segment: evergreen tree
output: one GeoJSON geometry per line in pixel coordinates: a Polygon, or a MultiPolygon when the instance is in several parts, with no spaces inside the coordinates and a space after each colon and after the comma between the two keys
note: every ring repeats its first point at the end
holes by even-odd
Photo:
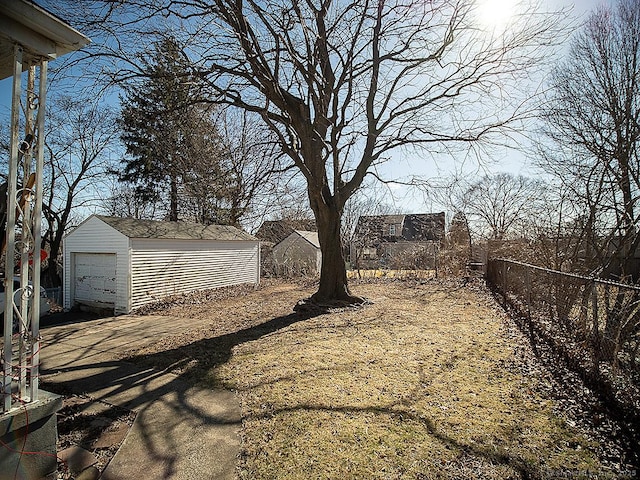
{"type": "Polygon", "coordinates": [[[189,61],[174,38],[166,38],[156,43],[152,55],[140,58],[144,75],[140,83],[130,86],[121,100],[122,106],[120,123],[128,157],[123,160],[123,169],[119,177],[121,181],[134,185],[136,198],[142,202],[157,202],[165,204],[169,221],[177,221],[180,216],[206,223],[223,223],[225,219],[220,213],[220,205],[227,197],[227,177],[224,166],[226,153],[214,123],[212,107],[197,103],[197,83],[189,71],[189,61]]]}

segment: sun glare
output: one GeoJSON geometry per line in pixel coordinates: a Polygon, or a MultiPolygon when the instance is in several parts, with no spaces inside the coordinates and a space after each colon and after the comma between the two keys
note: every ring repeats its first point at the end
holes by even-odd
{"type": "Polygon", "coordinates": [[[478,6],[478,17],[480,22],[484,27],[494,29],[504,29],[511,19],[514,13],[514,0],[480,0],[478,6]]]}

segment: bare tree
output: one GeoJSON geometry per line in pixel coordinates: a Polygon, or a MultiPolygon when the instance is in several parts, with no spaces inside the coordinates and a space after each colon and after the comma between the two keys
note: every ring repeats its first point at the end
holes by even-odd
{"type": "Polygon", "coordinates": [[[118,138],[115,116],[108,108],[91,102],[87,99],[62,97],[52,102],[45,141],[45,160],[43,204],[43,217],[46,224],[42,238],[43,246],[49,250],[49,260],[42,272],[43,285],[57,286],[61,285],[58,258],[61,252],[63,236],[74,221],[74,213],[80,209],[96,207],[102,185],[109,171],[113,169],[111,153],[118,138]]]}
{"type": "Polygon", "coordinates": [[[260,217],[263,211],[272,209],[274,197],[280,192],[279,181],[286,177],[288,168],[281,165],[282,155],[271,133],[255,114],[231,108],[224,108],[216,121],[227,154],[222,168],[226,173],[228,189],[226,196],[228,202],[229,224],[239,226],[242,221],[246,224],[252,223],[253,219],[260,217]]]}
{"type": "Polygon", "coordinates": [[[513,175],[508,173],[484,174],[476,179],[470,175],[442,178],[422,186],[426,197],[437,202],[451,212],[451,220],[456,219],[457,229],[464,227],[467,243],[471,244],[479,240],[499,240],[520,237],[529,237],[528,230],[531,219],[536,216],[540,208],[538,200],[543,196],[545,188],[541,181],[519,175],[513,175]]]}
{"type": "MultiPolygon", "coordinates": [[[[199,0],[133,0],[129,2],[104,2],[108,18],[119,18],[118,33],[123,36],[126,29],[140,37],[141,32],[171,27],[172,19],[194,54],[194,68],[207,85],[212,102],[224,103],[259,115],[278,140],[282,151],[305,178],[310,205],[316,219],[323,257],[319,289],[311,299],[317,303],[362,301],[348,290],[341,238],[341,217],[346,203],[374,167],[387,159],[391,152],[405,145],[419,145],[433,152],[450,143],[468,145],[497,139],[491,135],[511,128],[530,112],[522,103],[527,96],[520,88],[505,96],[505,89],[526,84],[529,72],[557,37],[554,16],[526,10],[516,16],[512,26],[497,36],[482,29],[473,0],[447,0],[429,1],[399,0],[371,2],[367,0],[277,1],[273,2],[216,0],[211,3],[199,0]],[[135,7],[135,17],[126,13],[135,7]]],[[[106,56],[118,57],[118,46],[111,40],[106,56]]],[[[92,27],[114,28],[108,20],[88,25],[92,27]]],[[[135,68],[125,73],[120,65],[119,75],[137,75],[135,68]]]]}
{"type": "Polygon", "coordinates": [[[529,242],[528,254],[526,258],[517,259],[555,270],[586,274],[592,273],[594,268],[593,259],[588,259],[585,252],[587,244],[585,237],[586,233],[584,226],[585,212],[580,204],[575,202],[572,192],[564,185],[556,183],[547,178],[547,182],[540,189],[536,198],[535,214],[526,218],[525,228],[527,233],[526,238],[529,242]]]}
{"type": "Polygon", "coordinates": [[[157,202],[153,201],[144,202],[136,194],[135,187],[121,183],[117,178],[113,178],[113,180],[105,191],[106,195],[100,199],[100,205],[101,209],[111,216],[135,218],[136,219],[153,219],[159,216],[157,202]]]}
{"type": "Polygon", "coordinates": [[[640,137],[640,3],[634,0],[620,0],[615,7],[601,7],[592,13],[582,30],[573,38],[568,55],[553,74],[551,92],[544,118],[546,140],[552,140],[550,145],[542,145],[540,163],[544,170],[554,176],[571,195],[570,199],[583,214],[575,220],[575,225],[580,225],[585,244],[584,255],[605,274],[617,273],[621,278],[639,273],[627,261],[637,251],[640,241],[638,233],[640,189],[640,166],[638,146],[640,137]]]}
{"type": "Polygon", "coordinates": [[[536,214],[536,200],[540,197],[541,183],[520,175],[516,176],[506,173],[498,173],[493,175],[486,175],[470,185],[462,194],[462,198],[460,202],[468,220],[475,226],[476,231],[481,233],[484,238],[490,239],[501,240],[516,236],[521,237],[526,236],[524,227],[527,223],[528,218],[536,214]]]}
{"type": "MultiPolygon", "coordinates": [[[[591,274],[635,283],[640,277],[640,266],[636,258],[640,241],[637,224],[640,220],[640,162],[639,150],[640,132],[640,3],[635,0],[619,0],[614,6],[602,6],[593,12],[584,26],[573,39],[567,57],[556,69],[552,78],[552,88],[544,118],[545,140],[551,144],[541,146],[540,165],[569,191],[568,199],[580,213],[573,218],[572,229],[584,267],[591,274]]],[[[619,338],[633,338],[636,329],[638,295],[632,296],[633,309],[628,307],[629,301],[620,288],[606,304],[615,306],[602,321],[603,337],[599,348],[605,357],[616,358],[619,338]]]]}

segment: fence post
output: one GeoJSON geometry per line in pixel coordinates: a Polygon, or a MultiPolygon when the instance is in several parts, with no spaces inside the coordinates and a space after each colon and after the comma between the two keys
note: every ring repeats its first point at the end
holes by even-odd
{"type": "Polygon", "coordinates": [[[438,253],[439,253],[435,243],[434,242],[433,247],[434,263],[435,277],[437,280],[438,276],[438,253]]]}
{"type": "Polygon", "coordinates": [[[507,296],[507,265],[505,260],[501,260],[502,264],[502,277],[503,277],[502,281],[502,285],[503,295],[506,300],[507,296]]]}
{"type": "Polygon", "coordinates": [[[594,279],[592,282],[592,310],[593,322],[591,343],[593,354],[593,370],[595,374],[599,373],[600,354],[599,323],[598,300],[597,287],[597,283],[594,279]]]}
{"type": "Polygon", "coordinates": [[[489,280],[496,279],[493,283],[496,289],[500,288],[504,301],[515,310],[515,318],[522,330],[526,332],[525,317],[529,320],[528,328],[531,345],[535,352],[538,335],[543,344],[548,343],[550,348],[573,369],[577,371],[593,389],[600,391],[610,399],[617,410],[626,412],[628,407],[637,414],[636,402],[616,388],[619,379],[622,383],[632,382],[637,370],[636,356],[640,348],[636,337],[640,314],[640,285],[625,284],[604,279],[557,271],[505,259],[494,259],[490,266],[489,280]],[[561,317],[565,323],[561,331],[556,318],[561,317]],[[576,334],[577,328],[584,329],[584,335],[576,334]],[[515,278],[509,280],[508,276],[510,268],[515,278]],[[520,285],[524,281],[526,293],[520,285]],[[511,297],[506,296],[511,287],[511,297]],[[617,358],[621,351],[625,356],[617,358]],[[534,292],[534,281],[538,290],[534,292]]]}
{"type": "Polygon", "coordinates": [[[531,290],[530,275],[530,271],[528,267],[524,267],[525,271],[525,284],[526,290],[527,310],[527,314],[530,324],[531,322],[531,290]]]}
{"type": "Polygon", "coordinates": [[[527,316],[528,322],[529,336],[534,353],[538,354],[537,348],[537,344],[534,332],[533,322],[531,314],[531,292],[530,269],[528,266],[524,266],[525,274],[526,299],[527,303],[527,316]]]}

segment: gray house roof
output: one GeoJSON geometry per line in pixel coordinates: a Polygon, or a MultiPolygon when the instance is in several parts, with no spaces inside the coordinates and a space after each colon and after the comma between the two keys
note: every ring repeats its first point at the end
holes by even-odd
{"type": "Polygon", "coordinates": [[[403,214],[399,214],[397,215],[383,215],[379,216],[384,225],[388,225],[397,224],[401,225],[404,223],[405,219],[405,215],[403,214]]]}
{"type": "Polygon", "coordinates": [[[365,241],[366,246],[378,245],[382,242],[411,241],[440,241],[444,238],[445,226],[445,215],[443,211],[439,213],[363,216],[359,217],[355,232],[356,237],[365,241]]]}
{"type": "Polygon", "coordinates": [[[280,220],[265,221],[254,235],[263,242],[272,242],[273,244],[277,244],[283,240],[296,230],[303,231],[315,231],[316,227],[314,220],[306,219],[284,219],[280,220]]]}
{"type": "Polygon", "coordinates": [[[207,225],[189,222],[173,222],[136,219],[93,215],[97,218],[129,238],[168,239],[193,240],[245,241],[259,241],[255,237],[235,227],[222,225],[207,225]]]}

